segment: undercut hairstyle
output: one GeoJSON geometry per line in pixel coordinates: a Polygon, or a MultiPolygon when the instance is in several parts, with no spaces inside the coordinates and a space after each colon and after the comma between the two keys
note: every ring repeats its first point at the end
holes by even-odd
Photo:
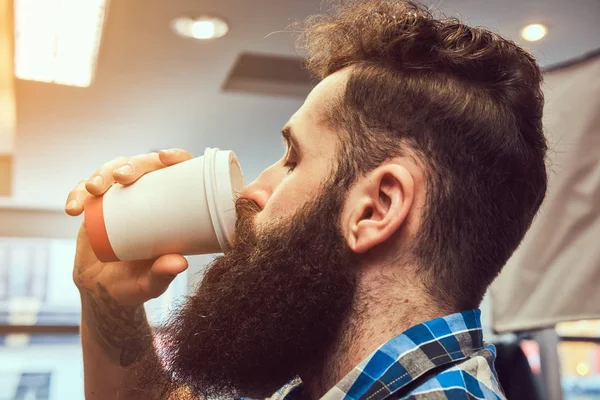
{"type": "Polygon", "coordinates": [[[411,251],[418,264],[418,272],[429,295],[446,309],[459,310],[478,307],[486,290],[522,240],[545,196],[547,185],[546,158],[547,144],[542,127],[543,95],[541,90],[542,74],[534,58],[517,44],[485,29],[468,26],[453,18],[436,19],[428,9],[412,1],[373,0],[346,2],[326,14],[309,18],[302,29],[300,44],[306,56],[308,69],[320,79],[350,66],[347,84],[343,92],[324,113],[324,123],[341,133],[341,146],[337,169],[337,179],[350,187],[356,179],[394,157],[413,156],[423,168],[426,178],[426,200],[420,227],[411,251]]]}

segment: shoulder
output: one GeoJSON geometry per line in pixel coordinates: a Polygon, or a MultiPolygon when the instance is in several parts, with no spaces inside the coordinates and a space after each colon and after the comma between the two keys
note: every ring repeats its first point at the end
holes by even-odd
{"type": "Polygon", "coordinates": [[[446,399],[452,400],[467,399],[506,400],[499,385],[493,362],[495,358],[495,351],[493,346],[486,346],[472,354],[466,359],[448,369],[433,376],[422,384],[414,389],[404,398],[409,399],[429,400],[446,399]]]}

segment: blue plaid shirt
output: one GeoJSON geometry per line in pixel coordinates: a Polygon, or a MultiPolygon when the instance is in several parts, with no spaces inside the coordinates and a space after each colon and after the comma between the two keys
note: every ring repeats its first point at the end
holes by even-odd
{"type": "MultiPolygon", "coordinates": [[[[483,342],[479,310],[470,310],[436,319],[414,326],[381,346],[356,367],[334,387],[321,398],[325,400],[345,400],[420,399],[429,400],[446,399],[450,400],[495,399],[506,399],[499,386],[494,364],[496,354],[495,347],[483,342]]],[[[300,380],[296,380],[276,393],[270,400],[293,400],[302,389],[300,380]]]]}

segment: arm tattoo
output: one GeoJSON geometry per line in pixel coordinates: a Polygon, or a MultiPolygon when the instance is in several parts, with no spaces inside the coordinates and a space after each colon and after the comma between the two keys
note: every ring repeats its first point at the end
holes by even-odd
{"type": "Polygon", "coordinates": [[[107,350],[107,355],[124,367],[129,366],[139,359],[142,354],[152,346],[152,331],[147,321],[143,305],[136,307],[123,307],[115,300],[101,283],[97,283],[98,295],[87,294],[87,308],[95,321],[88,325],[99,343],[107,350]]]}

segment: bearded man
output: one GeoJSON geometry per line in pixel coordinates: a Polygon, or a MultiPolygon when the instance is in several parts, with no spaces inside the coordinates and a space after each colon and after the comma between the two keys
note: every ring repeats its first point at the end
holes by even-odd
{"type": "MultiPolygon", "coordinates": [[[[454,19],[435,19],[425,8],[410,1],[372,0],[346,3],[327,14],[310,18],[301,31],[308,68],[321,80],[282,130],[288,148],[283,157],[242,190],[236,205],[238,216],[233,247],[209,265],[199,286],[164,325],[152,331],[147,322],[142,303],[164,292],[174,277],[188,267],[185,257],[175,254],[137,262],[100,263],[91,250],[84,225],[79,232],[73,277],[83,300],[81,332],[84,359],[86,399],[220,398],[337,399],[504,399],[494,368],[495,348],[483,341],[478,307],[488,287],[522,240],[545,196],[547,181],[545,161],[547,147],[542,128],[541,73],[533,57],[515,44],[485,29],[469,27],[454,19]]],[[[67,211],[71,215],[81,214],[87,196],[100,196],[114,183],[133,184],[141,175],[193,158],[187,151],[177,149],[110,161],[69,193],[67,211]]]]}

